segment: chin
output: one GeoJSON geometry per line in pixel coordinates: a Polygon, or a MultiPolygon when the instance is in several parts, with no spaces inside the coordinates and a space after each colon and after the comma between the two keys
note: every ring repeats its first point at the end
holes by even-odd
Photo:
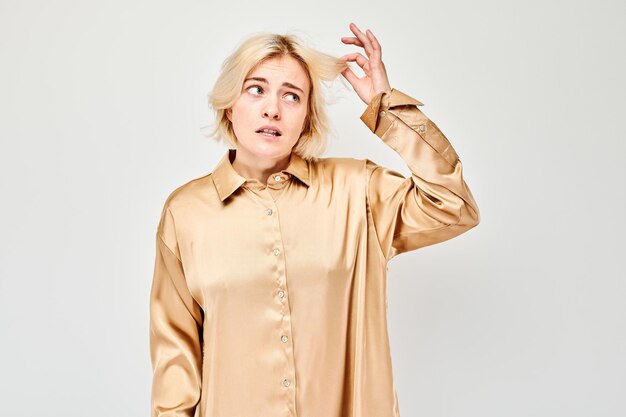
{"type": "Polygon", "coordinates": [[[290,153],[290,149],[280,149],[278,148],[274,149],[270,149],[264,148],[262,149],[258,149],[253,152],[254,155],[260,158],[279,158],[284,156],[289,153],[290,153]]]}
{"type": "Polygon", "coordinates": [[[280,143],[282,138],[275,142],[271,143],[263,142],[256,142],[252,145],[248,143],[243,146],[246,150],[248,152],[259,157],[272,158],[276,158],[281,157],[291,152],[291,147],[286,146],[286,142],[280,143]]]}

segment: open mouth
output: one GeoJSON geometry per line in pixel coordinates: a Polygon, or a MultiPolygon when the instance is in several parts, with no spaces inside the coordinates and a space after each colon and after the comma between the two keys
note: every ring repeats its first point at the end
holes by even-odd
{"type": "Polygon", "coordinates": [[[281,133],[275,130],[269,129],[260,129],[255,132],[258,133],[259,133],[265,136],[272,137],[277,137],[281,136],[281,133]]]}

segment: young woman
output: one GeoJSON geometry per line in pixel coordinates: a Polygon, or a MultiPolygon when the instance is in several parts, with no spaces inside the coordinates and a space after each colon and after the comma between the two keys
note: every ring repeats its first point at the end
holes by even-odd
{"type": "Polygon", "coordinates": [[[399,410],[393,379],[386,318],[386,265],[393,256],[456,237],[479,224],[479,209],[463,178],[462,163],[447,138],[418,108],[422,103],[390,86],[376,36],[351,24],[352,36],[341,40],[364,49],[366,56],[357,51],[337,59],[307,47],[292,35],[262,34],[249,38],[225,61],[209,100],[217,115],[216,136],[229,143],[229,149],[212,172],[176,188],[165,201],[156,235],[157,251],[150,302],[150,341],[153,370],[152,416],[255,417],[399,417],[399,410]],[[360,120],[379,138],[402,157],[412,174],[407,178],[368,159],[320,158],[329,128],[321,84],[342,74],[366,106],[360,120]],[[347,65],[351,60],[363,69],[365,76],[359,79],[347,65]]]}

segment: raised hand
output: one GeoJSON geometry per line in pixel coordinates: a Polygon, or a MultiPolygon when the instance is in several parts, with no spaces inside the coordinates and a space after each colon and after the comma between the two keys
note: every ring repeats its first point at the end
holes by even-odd
{"type": "Polygon", "coordinates": [[[368,105],[373,97],[381,92],[391,92],[391,87],[387,76],[386,69],[381,57],[382,53],[381,46],[377,39],[371,31],[367,29],[365,34],[359,30],[355,23],[349,23],[350,30],[354,33],[355,37],[341,37],[342,42],[346,44],[353,44],[364,48],[367,58],[359,52],[348,54],[341,57],[341,59],[355,62],[364,70],[365,76],[358,78],[349,67],[344,70],[342,74],[353,87],[358,96],[368,105]]]}

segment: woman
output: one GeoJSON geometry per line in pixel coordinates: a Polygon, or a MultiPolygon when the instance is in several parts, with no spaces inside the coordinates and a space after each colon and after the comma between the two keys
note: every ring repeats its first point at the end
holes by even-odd
{"type": "Polygon", "coordinates": [[[210,100],[218,115],[217,135],[232,145],[214,170],[175,189],[165,202],[157,232],[157,251],[151,295],[152,416],[192,416],[221,417],[299,416],[304,417],[363,417],[400,416],[393,378],[386,319],[386,263],[398,254],[451,239],[479,224],[479,210],[463,178],[459,157],[439,128],[418,109],[422,103],[391,87],[381,57],[381,46],[373,34],[350,24],[354,37],[342,38],[343,42],[363,48],[367,58],[357,51],[337,59],[308,48],[292,36],[261,34],[248,39],[225,61],[210,100]],[[320,85],[342,74],[367,106],[360,118],[371,131],[403,158],[412,174],[407,178],[370,160],[317,157],[324,148],[328,126],[320,85]],[[352,60],[364,70],[365,76],[359,79],[347,66],[352,60]]]}

